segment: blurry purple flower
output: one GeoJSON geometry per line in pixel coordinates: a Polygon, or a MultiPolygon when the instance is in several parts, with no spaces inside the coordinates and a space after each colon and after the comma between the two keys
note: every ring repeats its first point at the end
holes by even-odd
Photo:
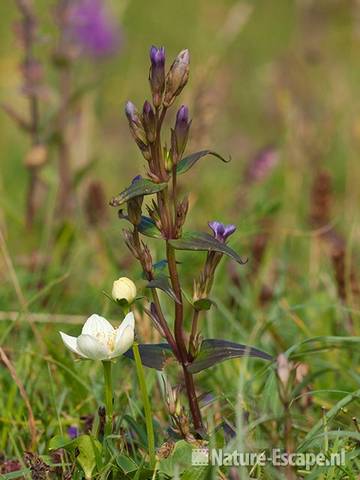
{"type": "Polygon", "coordinates": [[[217,221],[213,221],[208,223],[209,227],[210,227],[214,234],[214,237],[219,241],[223,243],[225,243],[228,237],[234,233],[236,229],[236,226],[231,224],[227,225],[217,221]]]}
{"type": "Polygon", "coordinates": [[[78,437],[79,433],[78,428],[75,426],[70,426],[67,430],[68,436],[72,439],[74,439],[78,437]]]}
{"type": "Polygon", "coordinates": [[[109,55],[114,54],[118,48],[120,43],[120,31],[116,23],[107,9],[105,5],[105,0],[75,0],[70,17],[70,33],[74,39],[85,53],[94,58],[97,58],[109,55]]]}
{"type": "Polygon", "coordinates": [[[251,182],[261,181],[261,180],[265,179],[267,175],[269,175],[278,162],[279,155],[277,150],[273,146],[269,146],[262,149],[250,160],[246,173],[246,179],[251,182]]]}

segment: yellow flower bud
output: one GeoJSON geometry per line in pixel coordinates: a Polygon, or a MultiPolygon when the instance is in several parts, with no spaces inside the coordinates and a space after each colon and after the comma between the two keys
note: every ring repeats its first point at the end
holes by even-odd
{"type": "Polygon", "coordinates": [[[122,277],[117,280],[113,282],[112,297],[117,301],[125,300],[129,304],[133,303],[136,297],[137,291],[136,287],[133,281],[126,277],[122,277]]]}

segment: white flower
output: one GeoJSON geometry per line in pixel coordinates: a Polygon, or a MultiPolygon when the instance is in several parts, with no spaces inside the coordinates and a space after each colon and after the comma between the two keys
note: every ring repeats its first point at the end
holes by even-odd
{"type": "Polygon", "coordinates": [[[118,357],[127,351],[132,345],[134,341],[134,316],[131,311],[126,316],[120,326],[116,329],[104,318],[96,314],[91,315],[87,320],[84,325],[80,336],[76,337],[70,336],[60,331],[61,337],[66,347],[71,351],[84,358],[96,360],[109,360],[118,357]]]}
{"type": "Polygon", "coordinates": [[[137,292],[136,286],[133,281],[126,277],[122,277],[117,280],[113,282],[112,297],[117,301],[126,300],[129,305],[135,300],[137,292]]]}

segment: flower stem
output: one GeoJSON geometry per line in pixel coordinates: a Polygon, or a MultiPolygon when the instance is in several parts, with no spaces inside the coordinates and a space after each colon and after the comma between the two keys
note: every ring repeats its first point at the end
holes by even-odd
{"type": "Polygon", "coordinates": [[[182,294],[176,264],[175,251],[168,242],[166,242],[167,250],[167,256],[169,271],[172,287],[180,303],[175,302],[175,338],[180,357],[180,362],[182,365],[185,383],[190,409],[195,430],[199,432],[203,430],[203,424],[200,410],[196,394],[194,382],[192,374],[186,369],[189,362],[188,354],[184,338],[183,323],[183,311],[182,294]]]}
{"type": "Polygon", "coordinates": [[[134,342],[133,346],[133,350],[137,373],[144,409],[146,425],[148,445],[148,448],[151,466],[154,467],[156,462],[155,451],[155,443],[153,426],[152,417],[151,407],[147,391],[145,379],[144,371],[141,359],[137,342],[134,342]]]}
{"type": "Polygon", "coordinates": [[[106,417],[105,434],[109,436],[112,432],[113,414],[113,400],[112,377],[112,368],[111,361],[103,361],[104,375],[104,387],[105,397],[106,417]]]}

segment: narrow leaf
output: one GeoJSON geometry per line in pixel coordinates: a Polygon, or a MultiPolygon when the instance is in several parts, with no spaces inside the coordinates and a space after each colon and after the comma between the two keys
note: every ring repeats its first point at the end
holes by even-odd
{"type": "Polygon", "coordinates": [[[216,157],[222,161],[226,163],[228,163],[231,159],[227,160],[217,153],[213,151],[209,150],[204,150],[192,154],[188,156],[183,158],[177,165],[176,170],[178,175],[180,175],[188,171],[195,164],[202,158],[208,155],[211,155],[216,157]]]}
{"type": "Polygon", "coordinates": [[[169,281],[167,277],[163,275],[161,275],[156,278],[148,283],[145,287],[152,289],[152,288],[159,289],[166,293],[169,297],[177,303],[181,303],[180,302],[175,293],[171,287],[169,281]]]}
{"type": "Polygon", "coordinates": [[[204,251],[216,251],[224,254],[232,258],[241,265],[247,263],[247,259],[242,258],[231,248],[227,245],[219,241],[210,235],[206,233],[198,232],[187,232],[183,234],[182,238],[170,240],[169,242],[174,249],[181,250],[204,251]]]}
{"type": "Polygon", "coordinates": [[[128,201],[133,198],[146,195],[150,195],[161,191],[165,189],[168,183],[155,183],[148,179],[141,178],[132,184],[117,196],[112,198],[109,205],[116,207],[120,206],[128,201]]]}
{"type": "MultiPolygon", "coordinates": [[[[141,359],[144,366],[158,370],[162,370],[168,360],[175,358],[172,352],[170,345],[166,343],[159,344],[139,344],[139,350],[141,359]]],[[[134,360],[133,351],[131,347],[124,355],[128,358],[134,360]]]]}
{"type": "Polygon", "coordinates": [[[192,373],[197,373],[210,367],[229,359],[247,356],[248,357],[255,357],[270,361],[272,358],[269,354],[253,347],[224,340],[211,339],[207,339],[202,342],[201,348],[199,353],[188,369],[192,373]]]}

